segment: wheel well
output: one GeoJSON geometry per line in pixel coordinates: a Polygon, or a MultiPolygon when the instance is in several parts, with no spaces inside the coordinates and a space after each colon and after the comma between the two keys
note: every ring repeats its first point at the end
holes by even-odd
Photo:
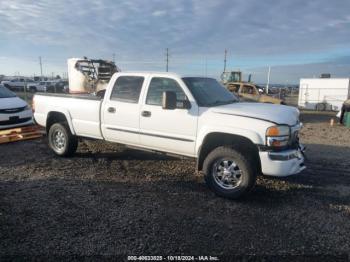
{"type": "Polygon", "coordinates": [[[63,122],[67,122],[66,116],[62,113],[58,112],[50,112],[48,115],[46,123],[46,131],[48,132],[50,128],[53,124],[63,122]]]}
{"type": "Polygon", "coordinates": [[[206,136],[199,151],[199,155],[197,161],[197,171],[202,171],[203,163],[206,157],[211,151],[220,146],[230,146],[249,158],[256,163],[259,174],[261,171],[261,165],[258,148],[251,140],[247,138],[242,136],[217,132],[211,133],[206,136]]]}

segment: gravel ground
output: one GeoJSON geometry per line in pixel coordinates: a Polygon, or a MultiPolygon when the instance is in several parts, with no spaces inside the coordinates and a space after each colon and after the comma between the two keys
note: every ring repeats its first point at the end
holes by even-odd
{"type": "Polygon", "coordinates": [[[176,158],[138,151],[106,143],[87,141],[80,143],[77,154],[72,158],[58,158],[48,149],[45,138],[37,140],[0,145],[0,256],[14,256],[83,255],[89,256],[100,255],[219,255],[237,256],[247,254],[257,257],[274,255],[293,260],[297,258],[321,259],[332,260],[345,260],[350,253],[350,130],[338,125],[330,127],[329,121],[333,114],[303,113],[302,118],[305,125],[301,135],[302,142],[307,145],[308,167],[302,174],[282,179],[259,177],[255,188],[250,196],[238,201],[227,200],[217,197],[206,187],[201,176],[195,173],[193,160],[176,158]]]}

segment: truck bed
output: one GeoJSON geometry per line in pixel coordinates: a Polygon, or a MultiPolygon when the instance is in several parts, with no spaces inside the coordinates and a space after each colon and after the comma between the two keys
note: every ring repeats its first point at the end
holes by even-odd
{"type": "Polygon", "coordinates": [[[104,98],[91,94],[74,94],[56,93],[49,93],[39,92],[36,94],[42,96],[59,97],[70,98],[79,99],[96,100],[101,100],[104,98]]]}
{"type": "Polygon", "coordinates": [[[100,113],[102,101],[102,98],[91,94],[68,94],[46,93],[37,93],[34,98],[35,104],[35,118],[39,125],[46,126],[47,117],[50,117],[49,112],[51,114],[55,112],[63,112],[68,120],[71,127],[76,135],[81,136],[102,139],[103,137],[100,128],[100,113]]]}

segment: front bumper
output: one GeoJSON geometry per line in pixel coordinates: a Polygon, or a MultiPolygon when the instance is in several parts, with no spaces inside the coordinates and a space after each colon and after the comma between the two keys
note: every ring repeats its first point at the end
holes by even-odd
{"type": "Polygon", "coordinates": [[[282,177],[298,174],[307,167],[304,164],[304,159],[305,161],[303,150],[304,152],[304,147],[301,145],[299,149],[292,149],[279,152],[275,152],[261,151],[259,152],[261,163],[262,172],[264,175],[282,177]]]}
{"type": "Polygon", "coordinates": [[[7,114],[0,114],[0,130],[3,129],[13,128],[16,127],[28,125],[33,123],[33,114],[31,109],[28,109],[17,113],[7,114]]]}

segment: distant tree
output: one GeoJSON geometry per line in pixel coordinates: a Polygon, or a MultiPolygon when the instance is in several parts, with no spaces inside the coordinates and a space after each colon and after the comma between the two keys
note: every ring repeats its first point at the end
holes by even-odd
{"type": "Polygon", "coordinates": [[[56,75],[55,79],[56,78],[57,79],[61,79],[60,75],[56,75]]]}

